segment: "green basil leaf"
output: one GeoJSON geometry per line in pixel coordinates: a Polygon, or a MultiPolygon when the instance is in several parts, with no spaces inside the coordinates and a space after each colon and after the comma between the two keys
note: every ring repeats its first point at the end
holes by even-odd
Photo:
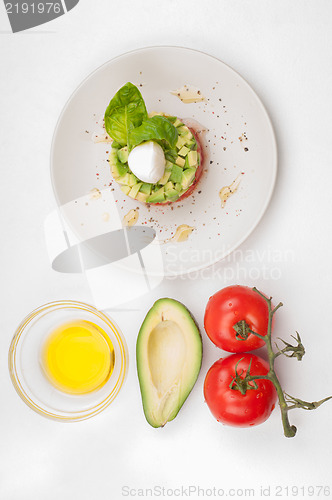
{"type": "Polygon", "coordinates": [[[117,92],[110,102],[105,113],[105,127],[108,134],[111,138],[122,146],[128,145],[130,149],[130,141],[129,137],[130,131],[140,126],[147,117],[147,112],[143,98],[140,92],[136,86],[129,82],[128,82],[117,92]]]}
{"type": "Polygon", "coordinates": [[[159,141],[164,141],[172,147],[170,148],[174,148],[177,142],[178,136],[178,132],[176,128],[165,116],[156,115],[143,121],[143,123],[138,127],[131,130],[129,134],[130,143],[133,147],[138,145],[144,141],[154,140],[159,141]]]}

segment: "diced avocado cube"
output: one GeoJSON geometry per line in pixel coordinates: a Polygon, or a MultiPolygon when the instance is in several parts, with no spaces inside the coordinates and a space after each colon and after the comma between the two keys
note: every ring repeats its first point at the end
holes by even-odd
{"type": "Polygon", "coordinates": [[[121,146],[118,142],[114,141],[112,143],[112,148],[116,149],[120,149],[121,147],[121,146]]]}
{"type": "Polygon", "coordinates": [[[179,134],[186,140],[184,141],[189,141],[193,136],[191,132],[187,126],[184,125],[178,128],[178,130],[179,134]]]}
{"type": "Polygon", "coordinates": [[[125,165],[118,162],[118,164],[114,165],[112,165],[111,170],[112,175],[115,180],[118,181],[119,177],[121,177],[128,173],[128,167],[125,165]]]}
{"type": "Polygon", "coordinates": [[[174,187],[179,193],[182,189],[182,187],[181,183],[176,183],[174,187]]]}
{"type": "Polygon", "coordinates": [[[165,170],[163,177],[158,181],[158,184],[163,185],[165,185],[168,181],[171,175],[172,170],[165,170]]]}
{"type": "Polygon", "coordinates": [[[124,175],[128,172],[128,168],[127,166],[122,164],[118,159],[117,155],[117,151],[118,150],[112,149],[110,154],[109,157],[109,163],[111,168],[111,172],[114,179],[116,180],[120,177],[124,175]]]}
{"type": "Polygon", "coordinates": [[[170,201],[174,201],[179,198],[179,192],[177,190],[173,189],[169,189],[168,191],[165,191],[165,195],[167,200],[170,201]]]}
{"type": "Polygon", "coordinates": [[[119,184],[128,185],[126,186],[130,185],[131,175],[133,174],[126,173],[126,174],[116,179],[119,184]]]}
{"type": "Polygon", "coordinates": [[[188,129],[183,123],[182,125],[178,127],[178,132],[181,136],[185,136],[187,134],[188,130],[188,129]]]}
{"type": "Polygon", "coordinates": [[[137,183],[139,182],[138,178],[132,173],[131,172],[129,180],[128,185],[132,187],[133,186],[137,183]]]}
{"type": "Polygon", "coordinates": [[[161,203],[165,201],[165,196],[164,187],[163,187],[158,190],[150,195],[147,199],[146,201],[149,203],[161,203]]]}
{"type": "Polygon", "coordinates": [[[112,147],[111,151],[109,155],[109,163],[111,166],[117,163],[118,161],[117,154],[117,150],[112,147]]]}
{"type": "Polygon", "coordinates": [[[173,182],[169,181],[165,186],[165,195],[167,200],[169,201],[173,201],[177,200],[179,196],[179,192],[174,188],[174,186],[173,182]]]}
{"type": "Polygon", "coordinates": [[[167,190],[174,189],[174,185],[173,182],[169,181],[168,183],[167,181],[167,185],[166,183],[164,187],[165,193],[167,190]]]}
{"type": "Polygon", "coordinates": [[[181,184],[182,188],[186,190],[192,183],[195,177],[196,171],[196,169],[194,168],[188,168],[182,172],[182,179],[181,184]]]}
{"type": "Polygon", "coordinates": [[[170,161],[166,160],[166,162],[165,169],[168,170],[172,170],[173,163],[170,161]]]}
{"type": "Polygon", "coordinates": [[[184,157],[188,154],[190,150],[185,146],[183,146],[178,153],[178,155],[184,157]]]}
{"type": "Polygon", "coordinates": [[[144,194],[150,195],[152,188],[152,184],[148,183],[143,183],[140,188],[140,192],[144,194]]]}
{"type": "Polygon", "coordinates": [[[125,193],[123,194],[128,195],[131,190],[131,188],[130,187],[126,185],[122,185],[121,188],[121,190],[125,193]]]}
{"type": "Polygon", "coordinates": [[[139,191],[141,186],[142,186],[142,183],[136,183],[131,189],[129,193],[129,196],[134,199],[135,199],[139,191]]]}
{"type": "Polygon", "coordinates": [[[174,183],[181,183],[182,179],[183,169],[178,166],[174,164],[172,168],[171,177],[168,179],[174,183]]]}
{"type": "Polygon", "coordinates": [[[193,135],[189,129],[187,128],[186,132],[183,136],[183,138],[184,138],[186,142],[188,142],[193,139],[193,135]]]}
{"type": "Polygon", "coordinates": [[[194,150],[190,151],[189,150],[188,157],[188,162],[190,167],[193,167],[197,165],[198,159],[198,155],[197,151],[192,151],[194,150]]]}
{"type": "Polygon", "coordinates": [[[173,124],[175,127],[179,127],[183,125],[183,124],[177,117],[173,124]]]}
{"type": "Polygon", "coordinates": [[[140,201],[140,202],[144,203],[146,202],[149,195],[149,194],[141,192],[138,192],[136,196],[136,200],[140,201]]]}
{"type": "Polygon", "coordinates": [[[184,167],[185,163],[184,157],[183,159],[181,156],[178,156],[176,159],[175,163],[180,167],[184,167]]]}
{"type": "Polygon", "coordinates": [[[117,151],[118,160],[119,159],[121,163],[126,163],[128,160],[128,155],[129,155],[128,151],[128,147],[126,146],[117,151]]]}
{"type": "Polygon", "coordinates": [[[179,149],[180,150],[186,143],[185,139],[181,136],[179,134],[178,139],[176,145],[177,149],[179,149]]]}

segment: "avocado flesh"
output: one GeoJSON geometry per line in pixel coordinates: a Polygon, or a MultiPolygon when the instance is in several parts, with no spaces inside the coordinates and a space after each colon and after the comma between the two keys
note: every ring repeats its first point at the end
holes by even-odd
{"type": "Polygon", "coordinates": [[[128,161],[128,154],[129,156],[128,147],[126,146],[117,151],[119,152],[116,154],[118,155],[118,159],[119,159],[121,163],[127,163],[128,161]]]}
{"type": "Polygon", "coordinates": [[[197,151],[193,150],[188,152],[188,162],[190,167],[196,167],[198,162],[198,155],[197,151]]]}
{"type": "Polygon", "coordinates": [[[165,201],[165,198],[164,187],[161,188],[150,195],[147,199],[147,203],[160,203],[165,201]]]}
{"type": "Polygon", "coordinates": [[[171,170],[165,170],[163,177],[159,180],[158,184],[162,185],[166,185],[171,175],[171,170]]]}
{"type": "Polygon", "coordinates": [[[140,193],[141,192],[145,194],[150,195],[152,187],[152,184],[147,183],[143,183],[140,189],[140,193]]]}
{"type": "Polygon", "coordinates": [[[118,159],[117,154],[117,150],[113,149],[110,154],[109,157],[109,163],[111,168],[111,172],[114,179],[116,180],[121,177],[125,175],[128,171],[128,167],[121,163],[118,159]]]}
{"type": "Polygon", "coordinates": [[[142,183],[137,183],[136,185],[135,183],[128,194],[131,198],[136,199],[136,198],[141,186],[142,186],[142,183]]]}
{"type": "Polygon", "coordinates": [[[145,193],[141,192],[138,192],[135,199],[140,202],[145,203],[149,195],[145,193]]]}
{"type": "Polygon", "coordinates": [[[169,179],[174,183],[181,183],[183,171],[182,168],[174,164],[172,168],[172,170],[171,175],[169,179]]]}
{"type": "Polygon", "coordinates": [[[130,187],[126,185],[122,185],[121,188],[122,192],[126,195],[128,195],[131,190],[131,188],[130,187]]]}
{"type": "Polygon", "coordinates": [[[181,184],[183,189],[186,190],[187,190],[192,183],[195,177],[196,169],[194,168],[189,168],[185,170],[184,169],[182,176],[181,184]]]}
{"type": "Polygon", "coordinates": [[[137,361],[137,368],[145,416],[149,424],[154,427],[162,427],[168,422],[174,419],[191,391],[197,379],[200,370],[202,358],[202,342],[199,330],[188,309],[182,304],[174,299],[164,298],[157,301],[149,311],[142,325],[138,336],[136,349],[137,361]]]}
{"type": "Polygon", "coordinates": [[[179,193],[176,189],[172,188],[174,189],[170,189],[166,191],[165,190],[165,195],[167,200],[174,201],[178,199],[179,197],[179,193]]]}

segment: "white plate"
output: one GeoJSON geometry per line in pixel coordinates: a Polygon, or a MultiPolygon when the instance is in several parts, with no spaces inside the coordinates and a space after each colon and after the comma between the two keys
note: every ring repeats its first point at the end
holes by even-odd
{"type": "Polygon", "coordinates": [[[175,203],[170,206],[147,206],[125,196],[114,181],[112,187],[121,219],[132,208],[140,207],[138,224],[147,224],[155,229],[160,240],[165,276],[178,275],[201,269],[214,263],[224,257],[240,245],[254,229],[265,212],[271,197],[276,177],[277,163],[276,141],[271,123],[264,106],[247,82],[231,68],[215,58],[200,52],[180,47],[150,47],[125,54],[108,62],[94,72],[81,84],[68,101],[61,115],[55,131],[51,157],[52,183],[59,206],[86,195],[94,188],[104,189],[109,187],[112,179],[107,160],[110,144],[95,144],[92,140],[92,135],[100,130],[100,120],[110,100],[119,88],[129,80],[139,87],[149,112],[160,111],[183,118],[192,118],[207,129],[205,140],[208,147],[205,163],[205,172],[193,195],[182,202],[175,203]],[[169,92],[181,87],[185,84],[198,88],[206,98],[205,102],[185,104],[169,92]],[[228,199],[225,208],[221,208],[219,189],[228,185],[242,172],[241,181],[238,191],[228,199]],[[187,224],[195,228],[187,241],[180,243],[168,241],[178,225],[187,224]]]}

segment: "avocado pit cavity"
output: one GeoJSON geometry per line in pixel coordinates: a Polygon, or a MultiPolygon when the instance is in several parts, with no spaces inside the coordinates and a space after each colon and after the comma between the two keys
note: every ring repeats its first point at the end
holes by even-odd
{"type": "Polygon", "coordinates": [[[148,353],[149,367],[153,384],[161,397],[168,392],[179,383],[186,354],[186,346],[183,334],[176,322],[168,320],[157,324],[157,325],[151,332],[148,344],[148,353]]]}

